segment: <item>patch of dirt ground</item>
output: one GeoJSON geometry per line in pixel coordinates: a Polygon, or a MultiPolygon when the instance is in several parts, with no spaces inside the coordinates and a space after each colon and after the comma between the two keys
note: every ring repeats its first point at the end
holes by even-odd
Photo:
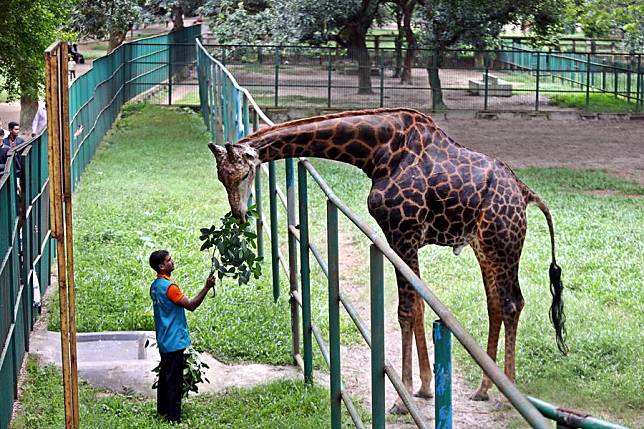
{"type": "Polygon", "coordinates": [[[467,147],[498,158],[514,168],[535,166],[604,169],[611,173],[637,182],[644,186],[644,121],[600,120],[587,121],[581,120],[502,120],[440,119],[436,118],[436,123],[453,139],[467,147]]]}

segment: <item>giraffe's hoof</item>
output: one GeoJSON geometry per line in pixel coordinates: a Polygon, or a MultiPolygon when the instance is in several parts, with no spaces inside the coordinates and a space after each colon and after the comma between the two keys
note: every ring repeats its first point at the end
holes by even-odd
{"type": "Polygon", "coordinates": [[[421,388],[416,392],[415,391],[414,396],[417,397],[425,399],[428,399],[433,398],[434,395],[430,389],[425,389],[421,388]]]}
{"type": "Polygon", "coordinates": [[[486,392],[476,391],[470,398],[471,400],[476,401],[487,401],[489,400],[489,396],[486,392]]]}
{"type": "Polygon", "coordinates": [[[408,414],[409,412],[406,406],[401,401],[399,404],[398,400],[389,410],[389,414],[396,415],[401,415],[408,414]]]}

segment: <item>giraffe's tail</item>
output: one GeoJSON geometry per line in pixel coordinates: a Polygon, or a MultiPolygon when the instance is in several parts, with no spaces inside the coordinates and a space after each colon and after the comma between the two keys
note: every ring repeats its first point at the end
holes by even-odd
{"type": "Polygon", "coordinates": [[[567,354],[568,348],[565,342],[566,333],[565,324],[566,318],[564,313],[563,292],[564,288],[561,279],[562,269],[556,264],[555,251],[555,241],[553,221],[548,208],[543,200],[525,185],[523,191],[527,203],[535,203],[543,213],[546,219],[550,233],[552,258],[549,270],[550,285],[550,289],[552,297],[552,304],[550,308],[550,319],[555,329],[557,346],[563,355],[567,354]]]}

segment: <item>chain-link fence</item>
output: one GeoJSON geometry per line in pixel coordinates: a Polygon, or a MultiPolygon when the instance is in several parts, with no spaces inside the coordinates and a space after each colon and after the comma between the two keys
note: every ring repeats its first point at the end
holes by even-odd
{"type": "Polygon", "coordinates": [[[462,49],[450,50],[416,49],[410,57],[406,50],[384,49],[369,49],[366,61],[357,62],[345,49],[290,46],[207,45],[209,52],[224,63],[242,86],[248,88],[259,105],[267,107],[334,108],[344,109],[406,106],[426,110],[459,109],[468,110],[505,110],[514,111],[555,110],[574,102],[586,109],[596,97],[612,96],[623,111],[638,111],[642,109],[644,80],[641,54],[559,52],[529,50],[518,43],[501,49],[484,51],[462,49]]]}

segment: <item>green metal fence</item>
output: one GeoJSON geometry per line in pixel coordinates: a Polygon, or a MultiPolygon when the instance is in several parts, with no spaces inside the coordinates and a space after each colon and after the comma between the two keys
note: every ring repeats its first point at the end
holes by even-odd
{"type": "Polygon", "coordinates": [[[596,94],[611,94],[624,101],[623,111],[641,111],[644,98],[644,77],[640,54],[635,55],[621,54],[551,53],[525,49],[521,44],[494,50],[451,49],[440,52],[432,49],[417,49],[408,68],[410,79],[403,83],[400,76],[406,68],[397,59],[396,50],[388,48],[369,49],[370,64],[367,70],[349,57],[346,50],[338,48],[315,48],[307,46],[245,45],[207,45],[208,51],[215,56],[233,73],[241,86],[248,89],[261,107],[335,108],[339,109],[389,107],[403,106],[425,110],[458,109],[484,111],[490,110],[531,111],[545,109],[557,109],[557,96],[575,94],[585,96],[588,100],[596,94]],[[370,89],[360,92],[358,82],[359,69],[370,75],[370,89]]]}
{"type": "MultiPolygon", "coordinates": [[[[296,200],[295,159],[285,159],[286,193],[276,185],[276,161],[260,166],[261,172],[256,175],[254,198],[258,209],[257,230],[259,238],[264,234],[270,239],[274,298],[279,297],[280,265],[289,279],[289,297],[291,308],[292,352],[294,360],[303,371],[306,383],[313,381],[313,339],[317,342],[320,351],[330,370],[330,390],[331,428],[341,428],[341,405],[344,404],[354,425],[359,428],[365,427],[342,382],[341,368],[339,310],[342,305],[371,349],[372,399],[372,428],[385,428],[384,382],[387,376],[401,397],[418,427],[428,427],[395,370],[386,359],[384,349],[384,283],[383,264],[385,258],[406,278],[423,299],[442,320],[434,326],[436,383],[441,383],[441,391],[437,398],[436,427],[451,428],[451,395],[449,391],[450,347],[449,332],[453,334],[532,427],[550,427],[535,406],[547,417],[562,422],[567,421],[565,413],[555,412],[553,405],[546,413],[543,402],[522,395],[420,278],[408,267],[379,234],[342,202],[305,157],[297,160],[297,196],[296,200]],[[359,228],[371,242],[370,270],[371,274],[371,327],[367,327],[346,294],[339,289],[339,214],[343,215],[359,228]],[[311,316],[310,263],[311,254],[328,280],[329,337],[327,341],[311,316]],[[327,261],[309,233],[308,182],[310,176],[327,199],[327,261]],[[278,230],[278,206],[279,202],[286,211],[288,259],[280,252],[278,230]],[[262,209],[262,175],[269,177],[270,222],[262,209]]],[[[197,64],[200,87],[201,113],[214,141],[234,142],[263,126],[272,126],[273,122],[263,113],[247,90],[240,86],[227,68],[209,54],[206,48],[197,42],[197,64]]],[[[597,420],[574,420],[575,427],[595,429],[597,420]]],[[[603,428],[616,428],[620,426],[601,422],[603,428]]],[[[259,242],[259,252],[263,256],[263,242],[259,242]]]]}
{"type": "MultiPolygon", "coordinates": [[[[0,178],[0,428],[6,428],[11,418],[13,402],[17,395],[18,373],[25,353],[29,347],[29,335],[39,311],[34,306],[34,294],[43,295],[49,286],[53,249],[49,225],[49,176],[47,152],[47,133],[45,131],[16,149],[0,178]],[[21,156],[24,164],[22,177],[17,177],[13,164],[14,156],[21,156]],[[17,194],[17,180],[21,183],[22,193],[17,194]]],[[[90,161],[98,145],[114,122],[125,102],[170,85],[173,79],[178,79],[194,61],[194,43],[186,44],[200,35],[201,26],[193,26],[176,33],[148,38],[124,44],[108,55],[94,61],[92,69],[75,80],[69,88],[72,159],[72,180],[74,188],[83,170],[90,161]]]]}

